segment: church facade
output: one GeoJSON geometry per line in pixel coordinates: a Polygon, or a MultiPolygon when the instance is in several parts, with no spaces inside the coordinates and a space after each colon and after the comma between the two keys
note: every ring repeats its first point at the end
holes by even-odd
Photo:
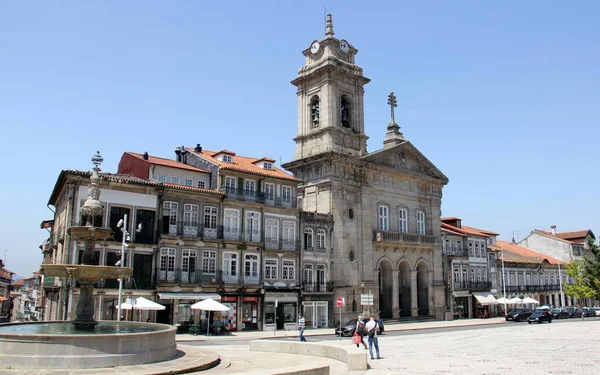
{"type": "MultiPolygon", "coordinates": [[[[375,152],[368,152],[364,123],[364,86],[370,81],[355,62],[357,51],[347,40],[335,38],[332,19],[328,14],[325,38],[313,41],[303,52],[305,63],[292,83],[297,87],[298,107],[298,126],[294,159],[282,165],[302,181],[298,187],[298,206],[306,218],[327,216],[333,219],[327,249],[328,264],[324,276],[332,285],[334,297],[343,297],[347,303],[341,308],[344,321],[372,311],[383,318],[430,316],[443,320],[448,310],[442,266],[442,253],[440,241],[442,187],[448,183],[447,177],[404,137],[394,119],[395,98],[392,92],[388,98],[391,114],[383,147],[375,152]]],[[[308,237],[305,232],[300,241],[306,242],[308,237]]]]}

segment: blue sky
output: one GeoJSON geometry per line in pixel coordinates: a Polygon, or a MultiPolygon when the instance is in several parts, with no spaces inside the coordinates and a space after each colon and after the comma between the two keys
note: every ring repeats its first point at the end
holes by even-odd
{"type": "MultiPolygon", "coordinates": [[[[300,51],[324,36],[324,3],[315,1],[226,1],[65,1],[0,1],[0,159],[3,172],[0,258],[6,257],[7,268],[25,276],[36,270],[42,258],[38,245],[48,236],[38,225],[53,216],[46,204],[61,169],[91,169],[90,157],[99,149],[106,160],[102,169],[113,173],[124,150],[173,158],[175,146],[201,144],[208,150],[230,149],[242,155],[263,156],[289,161],[293,157],[297,115],[295,86],[289,84],[305,61],[300,51]]],[[[346,39],[359,50],[356,61],[372,81],[365,87],[365,120],[369,151],[380,149],[389,119],[388,92],[394,91],[398,99],[396,118],[404,135],[451,179],[444,191],[443,216],[459,216],[468,225],[501,233],[501,239],[522,238],[533,228],[547,229],[555,223],[560,231],[599,228],[597,141],[599,137],[600,63],[598,18],[600,1],[544,1],[487,1],[391,1],[387,2],[327,1],[327,12],[333,14],[336,37],[346,39]]]]}

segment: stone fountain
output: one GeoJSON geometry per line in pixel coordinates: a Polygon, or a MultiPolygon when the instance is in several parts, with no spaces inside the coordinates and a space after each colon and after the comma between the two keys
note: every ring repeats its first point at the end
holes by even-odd
{"type": "Polygon", "coordinates": [[[112,238],[112,229],[94,226],[94,219],[102,214],[103,208],[99,200],[100,192],[99,167],[103,160],[99,152],[92,159],[94,166],[88,190],[88,197],[81,209],[81,221],[85,226],[72,226],[66,230],[72,239],[84,241],[84,251],[81,264],[41,264],[39,274],[52,277],[64,277],[76,279],[80,287],[80,296],[76,309],[76,319],[70,322],[51,322],[0,324],[0,370],[4,365],[12,368],[76,368],[109,367],[164,361],[174,358],[177,353],[175,341],[175,327],[161,324],[106,321],[94,321],[94,285],[101,279],[123,279],[132,275],[134,268],[92,265],[96,241],[112,238]]]}

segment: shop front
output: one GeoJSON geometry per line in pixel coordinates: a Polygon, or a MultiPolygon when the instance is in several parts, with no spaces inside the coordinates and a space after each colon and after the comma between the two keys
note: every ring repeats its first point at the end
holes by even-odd
{"type": "Polygon", "coordinates": [[[330,318],[329,310],[332,305],[332,301],[322,300],[313,300],[313,297],[306,297],[302,303],[303,314],[305,319],[307,328],[323,328],[333,326],[329,324],[329,316],[330,318]]]}
{"type": "Polygon", "coordinates": [[[295,292],[266,292],[265,295],[264,320],[264,330],[274,330],[275,328],[279,330],[295,330],[298,311],[298,294],[295,292]]]}

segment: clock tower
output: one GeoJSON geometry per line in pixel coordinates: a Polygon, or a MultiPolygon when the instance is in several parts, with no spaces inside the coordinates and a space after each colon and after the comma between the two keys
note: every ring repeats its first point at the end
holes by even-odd
{"type": "Polygon", "coordinates": [[[344,39],[338,39],[334,37],[333,24],[331,15],[327,15],[327,21],[325,37],[314,41],[302,52],[305,57],[305,65],[299,69],[298,77],[291,82],[297,87],[298,105],[298,129],[294,161],[330,151],[347,155],[360,156],[366,154],[366,142],[368,138],[364,133],[363,86],[371,80],[363,76],[362,68],[355,64],[355,57],[358,51],[344,39]]]}

